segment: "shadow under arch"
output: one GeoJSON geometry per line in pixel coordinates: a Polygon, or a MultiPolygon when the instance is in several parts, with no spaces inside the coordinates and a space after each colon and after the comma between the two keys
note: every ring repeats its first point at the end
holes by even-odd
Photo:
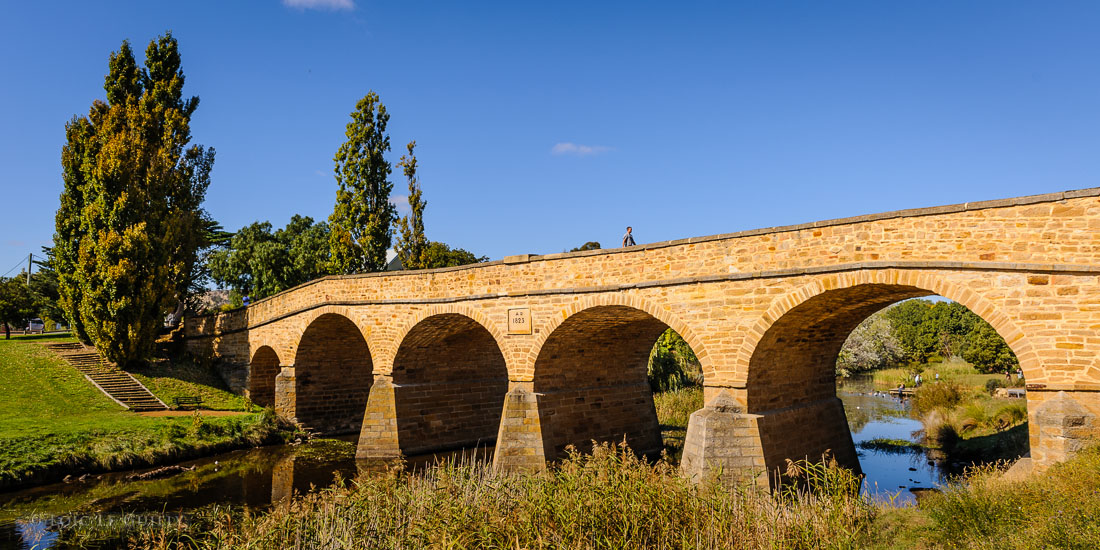
{"type": "Polygon", "coordinates": [[[481,323],[461,313],[438,313],[420,320],[404,336],[395,355],[392,372],[398,441],[402,454],[411,455],[470,447],[495,441],[508,384],[508,375],[506,361],[496,339],[481,323]]]}
{"type": "Polygon", "coordinates": [[[280,370],[280,359],[272,347],[265,345],[256,350],[252,357],[249,367],[248,388],[249,392],[248,397],[254,403],[262,407],[273,407],[275,403],[276,378],[280,370]]]}
{"type": "Polygon", "coordinates": [[[306,427],[328,434],[358,433],[362,424],[363,416],[373,379],[373,364],[369,347],[358,326],[348,318],[335,313],[325,313],[313,320],[303,333],[295,355],[294,419],[306,427]]]}
{"type": "Polygon", "coordinates": [[[573,316],[585,310],[601,307],[621,307],[638,310],[662,322],[677,333],[686,342],[698,359],[704,378],[709,380],[716,375],[714,367],[709,358],[705,344],[692,328],[667,310],[658,307],[648,300],[637,296],[627,296],[612,294],[590,297],[575,303],[554,317],[557,320],[542,328],[542,335],[536,339],[529,356],[530,364],[535,365],[543,347],[556,330],[573,316]]]}
{"type": "Polygon", "coordinates": [[[670,326],[641,309],[620,305],[597,305],[577,312],[564,319],[547,337],[539,349],[534,365],[533,390],[538,399],[538,414],[542,430],[542,446],[547,460],[563,457],[567,446],[572,445],[583,451],[590,449],[592,442],[619,442],[625,439],[632,449],[643,454],[655,454],[661,450],[661,435],[651,390],[647,378],[648,359],[656,339],[670,326]]]}

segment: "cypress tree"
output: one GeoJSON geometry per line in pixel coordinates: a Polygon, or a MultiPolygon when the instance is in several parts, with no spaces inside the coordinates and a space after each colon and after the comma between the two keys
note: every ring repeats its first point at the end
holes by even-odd
{"type": "Polygon", "coordinates": [[[165,315],[183,298],[198,251],[203,244],[207,216],[201,208],[214,160],[214,151],[197,145],[186,148],[190,138],[189,122],[199,98],[182,99],[184,79],[176,40],[169,33],[148,44],[144,70],[139,70],[127,42],[111,56],[105,86],[108,102],[95,101],[87,117],[73,120],[66,128],[69,140],[62,154],[66,183],[57,217],[57,263],[62,304],[67,314],[107,359],[124,366],[148,358],[165,315]]]}

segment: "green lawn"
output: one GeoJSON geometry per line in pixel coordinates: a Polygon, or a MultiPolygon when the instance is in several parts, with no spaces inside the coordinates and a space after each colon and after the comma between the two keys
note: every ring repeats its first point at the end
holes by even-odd
{"type": "Polygon", "coordinates": [[[104,429],[131,424],[141,419],[123,409],[92,385],[77,371],[38,343],[46,341],[73,341],[67,337],[14,337],[10,340],[0,340],[0,403],[0,438],[23,437],[76,432],[99,428],[104,429]]]}
{"type": "MultiPolygon", "coordinates": [[[[269,412],[224,417],[147,417],[125,410],[101,393],[78,372],[40,344],[45,341],[72,341],[66,337],[31,337],[0,340],[0,451],[0,488],[58,479],[70,473],[122,469],[176,461],[282,439],[283,429],[269,412]]],[[[162,365],[151,380],[156,381],[151,389],[167,402],[175,390],[206,396],[214,405],[242,408],[248,403],[218,387],[201,384],[194,379],[169,381],[162,365]]]]}
{"type": "Polygon", "coordinates": [[[214,410],[249,411],[255,408],[247,398],[231,393],[226,387],[224,382],[211,368],[200,365],[188,358],[176,358],[171,361],[165,360],[157,360],[142,368],[131,370],[130,373],[165,403],[172,407],[175,398],[182,396],[197,396],[203,398],[203,408],[214,410]]]}

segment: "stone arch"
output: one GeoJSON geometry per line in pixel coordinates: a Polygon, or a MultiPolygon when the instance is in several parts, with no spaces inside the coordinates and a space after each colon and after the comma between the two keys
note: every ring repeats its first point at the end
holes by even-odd
{"type": "Polygon", "coordinates": [[[252,402],[262,407],[273,407],[275,403],[275,389],[276,377],[279,373],[281,362],[276,352],[272,347],[265,345],[258,348],[252,356],[249,367],[249,374],[248,379],[249,391],[248,395],[252,402]]]}
{"type": "Polygon", "coordinates": [[[550,322],[542,327],[527,357],[527,365],[535,365],[545,343],[557,329],[571,317],[587,309],[606,306],[619,306],[639,310],[660,321],[678,333],[689,345],[699,360],[705,380],[709,380],[716,373],[704,342],[690,326],[668,310],[660,307],[645,298],[614,293],[589,296],[570,304],[553,317],[550,322]]]}
{"type": "Polygon", "coordinates": [[[862,321],[875,312],[900,300],[937,294],[955,300],[992,324],[1011,344],[1015,353],[1026,346],[1008,319],[995,311],[989,303],[964,286],[937,278],[932,274],[898,271],[865,271],[823,277],[777,300],[752,329],[742,355],[739,375],[744,381],[744,390],[740,400],[747,414],[756,416],[760,435],[760,449],[768,472],[781,469],[786,459],[819,458],[828,451],[842,464],[858,470],[859,466],[843,406],[836,396],[835,367],[838,354],[848,336],[862,321]]]}
{"type": "Polygon", "coordinates": [[[403,332],[393,359],[391,376],[394,388],[397,436],[401,452],[407,455],[475,446],[495,441],[508,384],[508,367],[497,338],[486,325],[465,313],[454,312],[456,308],[432,308],[418,316],[419,320],[403,332]]]}
{"type": "Polygon", "coordinates": [[[661,448],[661,435],[651,390],[647,378],[647,361],[657,337],[670,327],[666,322],[637,307],[612,304],[590,306],[565,315],[543,339],[533,362],[533,390],[537,397],[543,450],[547,459],[561,457],[570,444],[586,451],[593,441],[627,442],[636,452],[655,455],[661,448]]]}
{"type": "Polygon", "coordinates": [[[775,300],[772,305],[754,324],[749,330],[732,366],[733,386],[742,387],[749,383],[750,365],[753,357],[768,332],[775,327],[776,323],[793,310],[817,297],[830,293],[871,285],[879,285],[898,289],[880,294],[873,304],[867,304],[869,310],[864,317],[892,303],[909,298],[932,295],[938,295],[960,303],[990,324],[1006,342],[1016,356],[1027,378],[1038,378],[1042,371],[1035,349],[1012,319],[1000,311],[988,300],[964,285],[933,273],[886,269],[834,274],[819,278],[775,300]]]}
{"type": "Polygon", "coordinates": [[[330,312],[315,316],[304,331],[296,350],[294,368],[294,419],[305,426],[326,433],[357,433],[360,429],[373,377],[373,363],[369,347],[359,327],[346,316],[330,312]]]}
{"type": "MultiPolygon", "coordinates": [[[[432,317],[442,315],[458,315],[469,319],[481,326],[492,337],[494,342],[504,356],[510,367],[512,362],[510,353],[511,349],[505,334],[482,310],[468,307],[460,304],[436,304],[415,311],[413,316],[404,323],[384,351],[384,355],[391,359],[388,363],[392,364],[392,358],[395,358],[401,346],[409,335],[420,323],[432,317]]],[[[379,360],[380,364],[384,359],[380,356],[379,360]]]]}
{"type": "MultiPolygon", "coordinates": [[[[376,369],[380,367],[380,358],[378,352],[382,345],[375,341],[376,336],[370,325],[361,314],[361,308],[342,306],[326,305],[296,314],[280,323],[286,323],[289,331],[304,334],[307,329],[321,317],[334,315],[342,317],[355,326],[371,351],[372,362],[376,369]]],[[[296,357],[298,353],[298,347],[302,342],[301,338],[295,339],[291,335],[285,357],[296,357]]]]}

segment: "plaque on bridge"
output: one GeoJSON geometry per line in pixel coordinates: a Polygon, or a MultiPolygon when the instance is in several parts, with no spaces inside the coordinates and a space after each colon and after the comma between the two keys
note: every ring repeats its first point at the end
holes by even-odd
{"type": "Polygon", "coordinates": [[[532,334],[532,327],[531,316],[529,308],[508,309],[508,334],[527,335],[532,334]]]}

